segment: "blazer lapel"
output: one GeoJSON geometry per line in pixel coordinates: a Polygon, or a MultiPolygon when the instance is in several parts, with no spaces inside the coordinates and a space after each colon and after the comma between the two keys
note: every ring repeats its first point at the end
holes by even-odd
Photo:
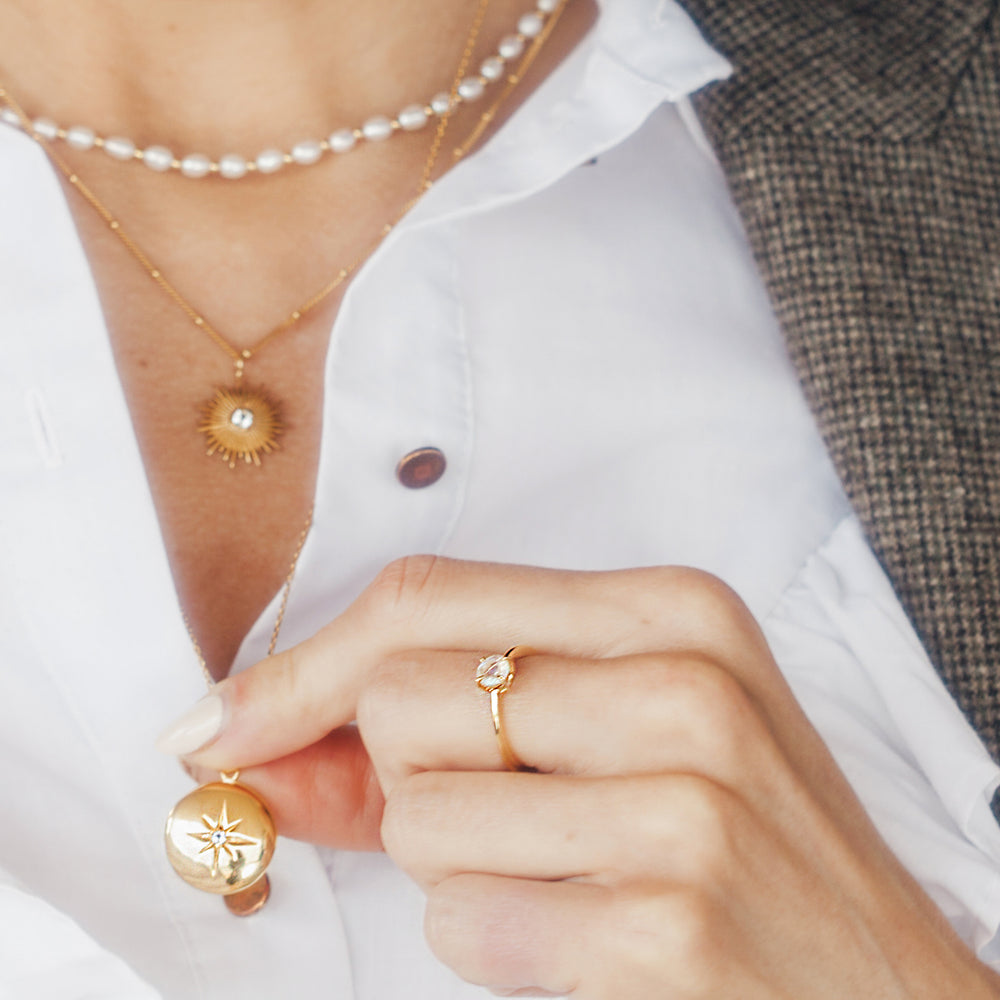
{"type": "Polygon", "coordinates": [[[847,490],[933,661],[995,758],[1000,759],[1000,216],[1000,19],[997,0],[809,3],[804,0],[684,0],[688,9],[736,70],[732,80],[701,92],[696,105],[725,169],[804,387],[847,490]]]}
{"type": "Polygon", "coordinates": [[[930,131],[947,111],[956,85],[989,28],[997,6],[996,0],[826,0],[681,0],[716,48],[729,58],[736,70],[730,83],[714,88],[704,109],[718,126],[746,130],[761,128],[803,129],[821,135],[899,140],[930,131]]]}

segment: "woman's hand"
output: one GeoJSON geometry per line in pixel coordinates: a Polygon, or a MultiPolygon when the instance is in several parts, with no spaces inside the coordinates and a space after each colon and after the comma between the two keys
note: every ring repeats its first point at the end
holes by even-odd
{"type": "Polygon", "coordinates": [[[383,847],[428,893],[426,933],[434,951],[463,977],[503,993],[531,989],[583,998],[711,998],[717,1000],[997,997],[999,980],[966,950],[930,901],[889,853],[783,680],[750,613],[716,578],[684,568],[572,573],[414,557],[390,565],[349,610],[310,640],[216,687],[224,706],[222,730],[188,760],[200,768],[242,769],[242,780],[265,795],[283,833],[341,847],[383,847]],[[478,659],[523,642],[538,652],[519,659],[516,681],[502,701],[504,728],[515,753],[540,773],[506,772],[493,734],[488,697],[474,682],[478,659]]]}

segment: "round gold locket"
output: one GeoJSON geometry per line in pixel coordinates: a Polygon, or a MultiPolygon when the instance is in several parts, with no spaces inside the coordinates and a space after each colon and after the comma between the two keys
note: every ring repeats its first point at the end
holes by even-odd
{"type": "Polygon", "coordinates": [[[246,914],[260,907],[267,898],[267,880],[264,873],[273,855],[276,837],[275,825],[265,804],[250,790],[232,781],[221,780],[199,787],[179,801],[168,816],[165,832],[166,851],[171,864],[182,879],[197,889],[232,898],[255,886],[257,890],[240,896],[240,903],[234,898],[230,907],[234,912],[246,914]]]}

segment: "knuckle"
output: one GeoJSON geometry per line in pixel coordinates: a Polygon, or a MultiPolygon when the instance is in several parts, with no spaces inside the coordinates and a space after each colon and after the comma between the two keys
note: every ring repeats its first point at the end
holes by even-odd
{"type": "Polygon", "coordinates": [[[742,619],[747,613],[746,606],[735,590],[717,576],[704,570],[692,568],[683,568],[679,581],[694,609],[699,610],[707,617],[742,619]]]}
{"type": "Polygon", "coordinates": [[[729,672],[712,661],[701,660],[688,664],[683,674],[687,704],[685,708],[693,713],[699,721],[720,731],[743,736],[756,717],[756,709],[749,693],[741,681],[729,672]]]}
{"type": "Polygon", "coordinates": [[[683,813],[686,830],[686,867],[690,873],[692,884],[718,888],[731,883],[737,858],[737,833],[739,828],[738,805],[734,794],[714,782],[691,776],[678,780],[679,797],[677,807],[683,813]]]}
{"type": "Polygon", "coordinates": [[[355,707],[355,716],[359,734],[367,752],[375,764],[385,789],[391,789],[400,778],[417,770],[420,762],[415,756],[420,741],[414,741],[415,699],[419,700],[419,692],[415,690],[415,678],[417,674],[413,652],[386,655],[372,666],[364,686],[358,694],[355,707]]]}
{"type": "Polygon", "coordinates": [[[452,878],[444,881],[428,890],[424,918],[424,934],[431,951],[441,960],[448,964],[452,964],[455,951],[455,941],[464,922],[464,915],[460,885],[460,878],[452,878]]]}
{"type": "Polygon", "coordinates": [[[737,592],[722,579],[706,571],[688,567],[679,569],[673,583],[673,601],[679,603],[685,616],[700,636],[708,638],[717,649],[737,644],[742,647],[750,636],[755,641],[759,641],[760,631],[755,618],[737,592]]]}
{"type": "Polygon", "coordinates": [[[660,733],[676,730],[679,724],[692,736],[692,748],[701,747],[721,762],[734,762],[745,749],[747,741],[759,738],[761,722],[757,704],[742,682],[710,657],[689,652],[682,660],[661,661],[652,658],[642,667],[643,679],[633,687],[639,697],[632,716],[645,720],[644,731],[660,733]]]}
{"type": "Polygon", "coordinates": [[[382,843],[386,852],[400,868],[416,877],[421,870],[422,853],[420,848],[429,825],[433,827],[434,817],[441,815],[441,782],[434,772],[421,772],[398,781],[387,794],[383,810],[380,831],[382,843]]]}
{"type": "Polygon", "coordinates": [[[401,673],[394,657],[387,657],[380,660],[371,667],[365,685],[359,693],[356,708],[356,719],[366,744],[383,728],[391,728],[392,719],[399,713],[404,694],[401,673]]]}
{"type": "Polygon", "coordinates": [[[405,849],[407,824],[406,819],[406,806],[402,804],[398,786],[387,794],[384,803],[380,827],[380,838],[386,854],[394,860],[399,866],[403,867],[401,855],[405,849]]]}
{"type": "Polygon", "coordinates": [[[674,603],[683,599],[686,610],[695,611],[700,608],[707,611],[715,608],[735,610],[743,607],[743,603],[734,590],[715,574],[697,567],[680,565],[668,565],[649,567],[634,571],[638,594],[645,594],[659,607],[666,601],[674,603]]]}
{"type": "Polygon", "coordinates": [[[443,560],[434,555],[409,555],[392,561],[381,570],[362,596],[363,610],[378,621],[390,624],[402,622],[411,622],[425,612],[433,594],[434,584],[443,560]]]}
{"type": "Polygon", "coordinates": [[[665,909],[665,924],[668,928],[671,948],[689,977],[689,983],[703,990],[711,988],[720,957],[716,944],[720,938],[721,915],[719,908],[713,899],[703,891],[687,890],[674,893],[665,909]]]}
{"type": "Polygon", "coordinates": [[[646,871],[664,871],[671,879],[686,884],[720,888],[731,884],[735,873],[736,843],[734,829],[737,818],[730,792],[713,782],[694,775],[675,775],[665,781],[657,777],[647,791],[653,794],[654,804],[634,812],[630,822],[632,842],[646,871]]]}
{"type": "Polygon", "coordinates": [[[380,759],[391,751],[406,734],[408,714],[412,710],[413,676],[412,658],[404,654],[393,654],[382,658],[372,666],[364,686],[358,694],[355,716],[362,739],[370,754],[380,759]]]}
{"type": "Polygon", "coordinates": [[[696,727],[720,749],[737,754],[755,734],[759,724],[756,704],[742,682],[726,670],[711,662],[694,662],[684,672],[684,710],[696,727]]]}
{"type": "Polygon", "coordinates": [[[615,906],[612,924],[615,929],[616,949],[623,967],[633,969],[648,981],[662,980],[663,970],[669,970],[669,979],[687,995],[714,995],[712,991],[719,983],[721,953],[716,943],[724,937],[720,932],[722,917],[719,906],[709,894],[694,888],[666,890],[640,889],[625,893],[615,906]]]}

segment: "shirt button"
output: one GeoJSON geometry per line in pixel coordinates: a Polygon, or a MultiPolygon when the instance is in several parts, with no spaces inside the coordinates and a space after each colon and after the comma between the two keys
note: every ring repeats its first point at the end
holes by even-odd
{"type": "Polygon", "coordinates": [[[446,468],[445,454],[437,448],[425,447],[410,452],[400,460],[396,468],[396,475],[399,482],[404,486],[411,489],[420,489],[434,484],[442,477],[446,468]]]}

